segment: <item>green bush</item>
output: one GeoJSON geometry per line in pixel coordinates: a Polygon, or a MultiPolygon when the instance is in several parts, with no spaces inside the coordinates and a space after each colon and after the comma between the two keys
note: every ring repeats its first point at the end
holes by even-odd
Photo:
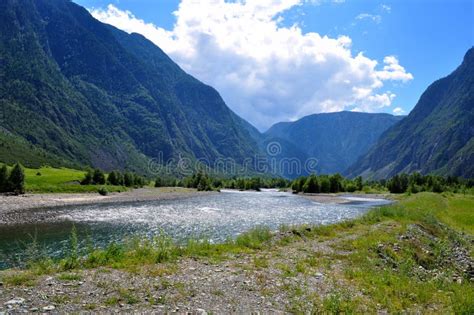
{"type": "Polygon", "coordinates": [[[98,193],[103,196],[107,196],[108,194],[108,189],[107,191],[106,187],[101,187],[98,189],[98,193]]]}

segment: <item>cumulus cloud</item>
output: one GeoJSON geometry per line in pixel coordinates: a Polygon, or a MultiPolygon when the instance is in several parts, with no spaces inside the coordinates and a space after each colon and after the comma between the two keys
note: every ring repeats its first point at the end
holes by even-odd
{"type": "Polygon", "coordinates": [[[304,5],[307,0],[254,0],[227,2],[223,0],[182,0],[176,12],[176,22],[172,30],[166,30],[137,18],[130,12],[121,10],[111,4],[107,8],[90,11],[96,18],[128,32],[140,33],[158,45],[178,63],[183,69],[219,91],[228,105],[240,115],[263,130],[276,122],[296,119],[309,114],[353,109],[374,112],[391,105],[395,95],[382,89],[386,81],[409,81],[414,77],[405,70],[394,56],[386,56],[383,65],[361,53],[353,54],[351,50],[352,40],[346,36],[331,38],[314,32],[304,33],[298,25],[282,26],[282,13],[294,7],[304,5]]]}
{"type": "Polygon", "coordinates": [[[406,112],[400,107],[395,107],[397,108],[393,109],[393,113],[396,115],[402,115],[406,112]]]}

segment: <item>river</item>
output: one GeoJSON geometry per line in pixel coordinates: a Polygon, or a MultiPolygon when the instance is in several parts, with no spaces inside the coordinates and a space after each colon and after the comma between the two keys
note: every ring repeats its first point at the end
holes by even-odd
{"type": "Polygon", "coordinates": [[[60,257],[69,244],[69,239],[73,225],[77,227],[81,246],[85,248],[87,241],[95,246],[104,246],[113,241],[119,242],[132,236],[151,236],[165,232],[177,241],[193,238],[207,238],[213,242],[220,242],[237,235],[257,226],[265,226],[275,230],[282,225],[321,224],[331,224],[359,216],[372,207],[390,203],[382,199],[368,199],[351,196],[340,196],[352,202],[344,204],[321,204],[294,194],[272,190],[265,190],[261,192],[245,192],[225,190],[218,194],[211,194],[176,200],[119,203],[48,208],[26,212],[24,216],[33,216],[35,211],[48,219],[33,223],[20,223],[13,225],[0,225],[0,269],[21,264],[33,239],[46,254],[56,257],[60,257]]]}

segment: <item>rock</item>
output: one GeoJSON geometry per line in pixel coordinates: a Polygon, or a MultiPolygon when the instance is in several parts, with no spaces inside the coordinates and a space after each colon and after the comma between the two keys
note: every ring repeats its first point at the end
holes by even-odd
{"type": "Polygon", "coordinates": [[[15,298],[4,303],[4,305],[8,306],[17,305],[22,305],[25,301],[25,299],[20,297],[18,298],[19,297],[15,298]]]}
{"type": "Polygon", "coordinates": [[[49,305],[42,308],[42,310],[47,312],[55,310],[55,306],[53,305],[49,305]]]}
{"type": "Polygon", "coordinates": [[[207,312],[203,309],[199,308],[195,310],[195,313],[199,315],[207,315],[207,312]]]}
{"type": "Polygon", "coordinates": [[[315,272],[315,277],[319,279],[323,278],[324,276],[322,273],[318,272],[316,274],[315,272]]]}
{"type": "Polygon", "coordinates": [[[34,308],[30,308],[29,311],[30,312],[37,312],[40,310],[36,307],[32,307],[34,308]]]}

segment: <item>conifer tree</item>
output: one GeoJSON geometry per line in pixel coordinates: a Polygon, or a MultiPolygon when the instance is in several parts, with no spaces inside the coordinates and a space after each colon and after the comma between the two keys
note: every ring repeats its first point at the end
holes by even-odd
{"type": "Polygon", "coordinates": [[[0,193],[2,192],[6,192],[8,188],[8,170],[6,165],[3,165],[0,169],[0,193]]]}
{"type": "Polygon", "coordinates": [[[9,189],[8,190],[13,192],[16,194],[24,194],[25,192],[25,176],[24,171],[20,164],[18,162],[13,168],[10,174],[8,182],[9,189]]]}

